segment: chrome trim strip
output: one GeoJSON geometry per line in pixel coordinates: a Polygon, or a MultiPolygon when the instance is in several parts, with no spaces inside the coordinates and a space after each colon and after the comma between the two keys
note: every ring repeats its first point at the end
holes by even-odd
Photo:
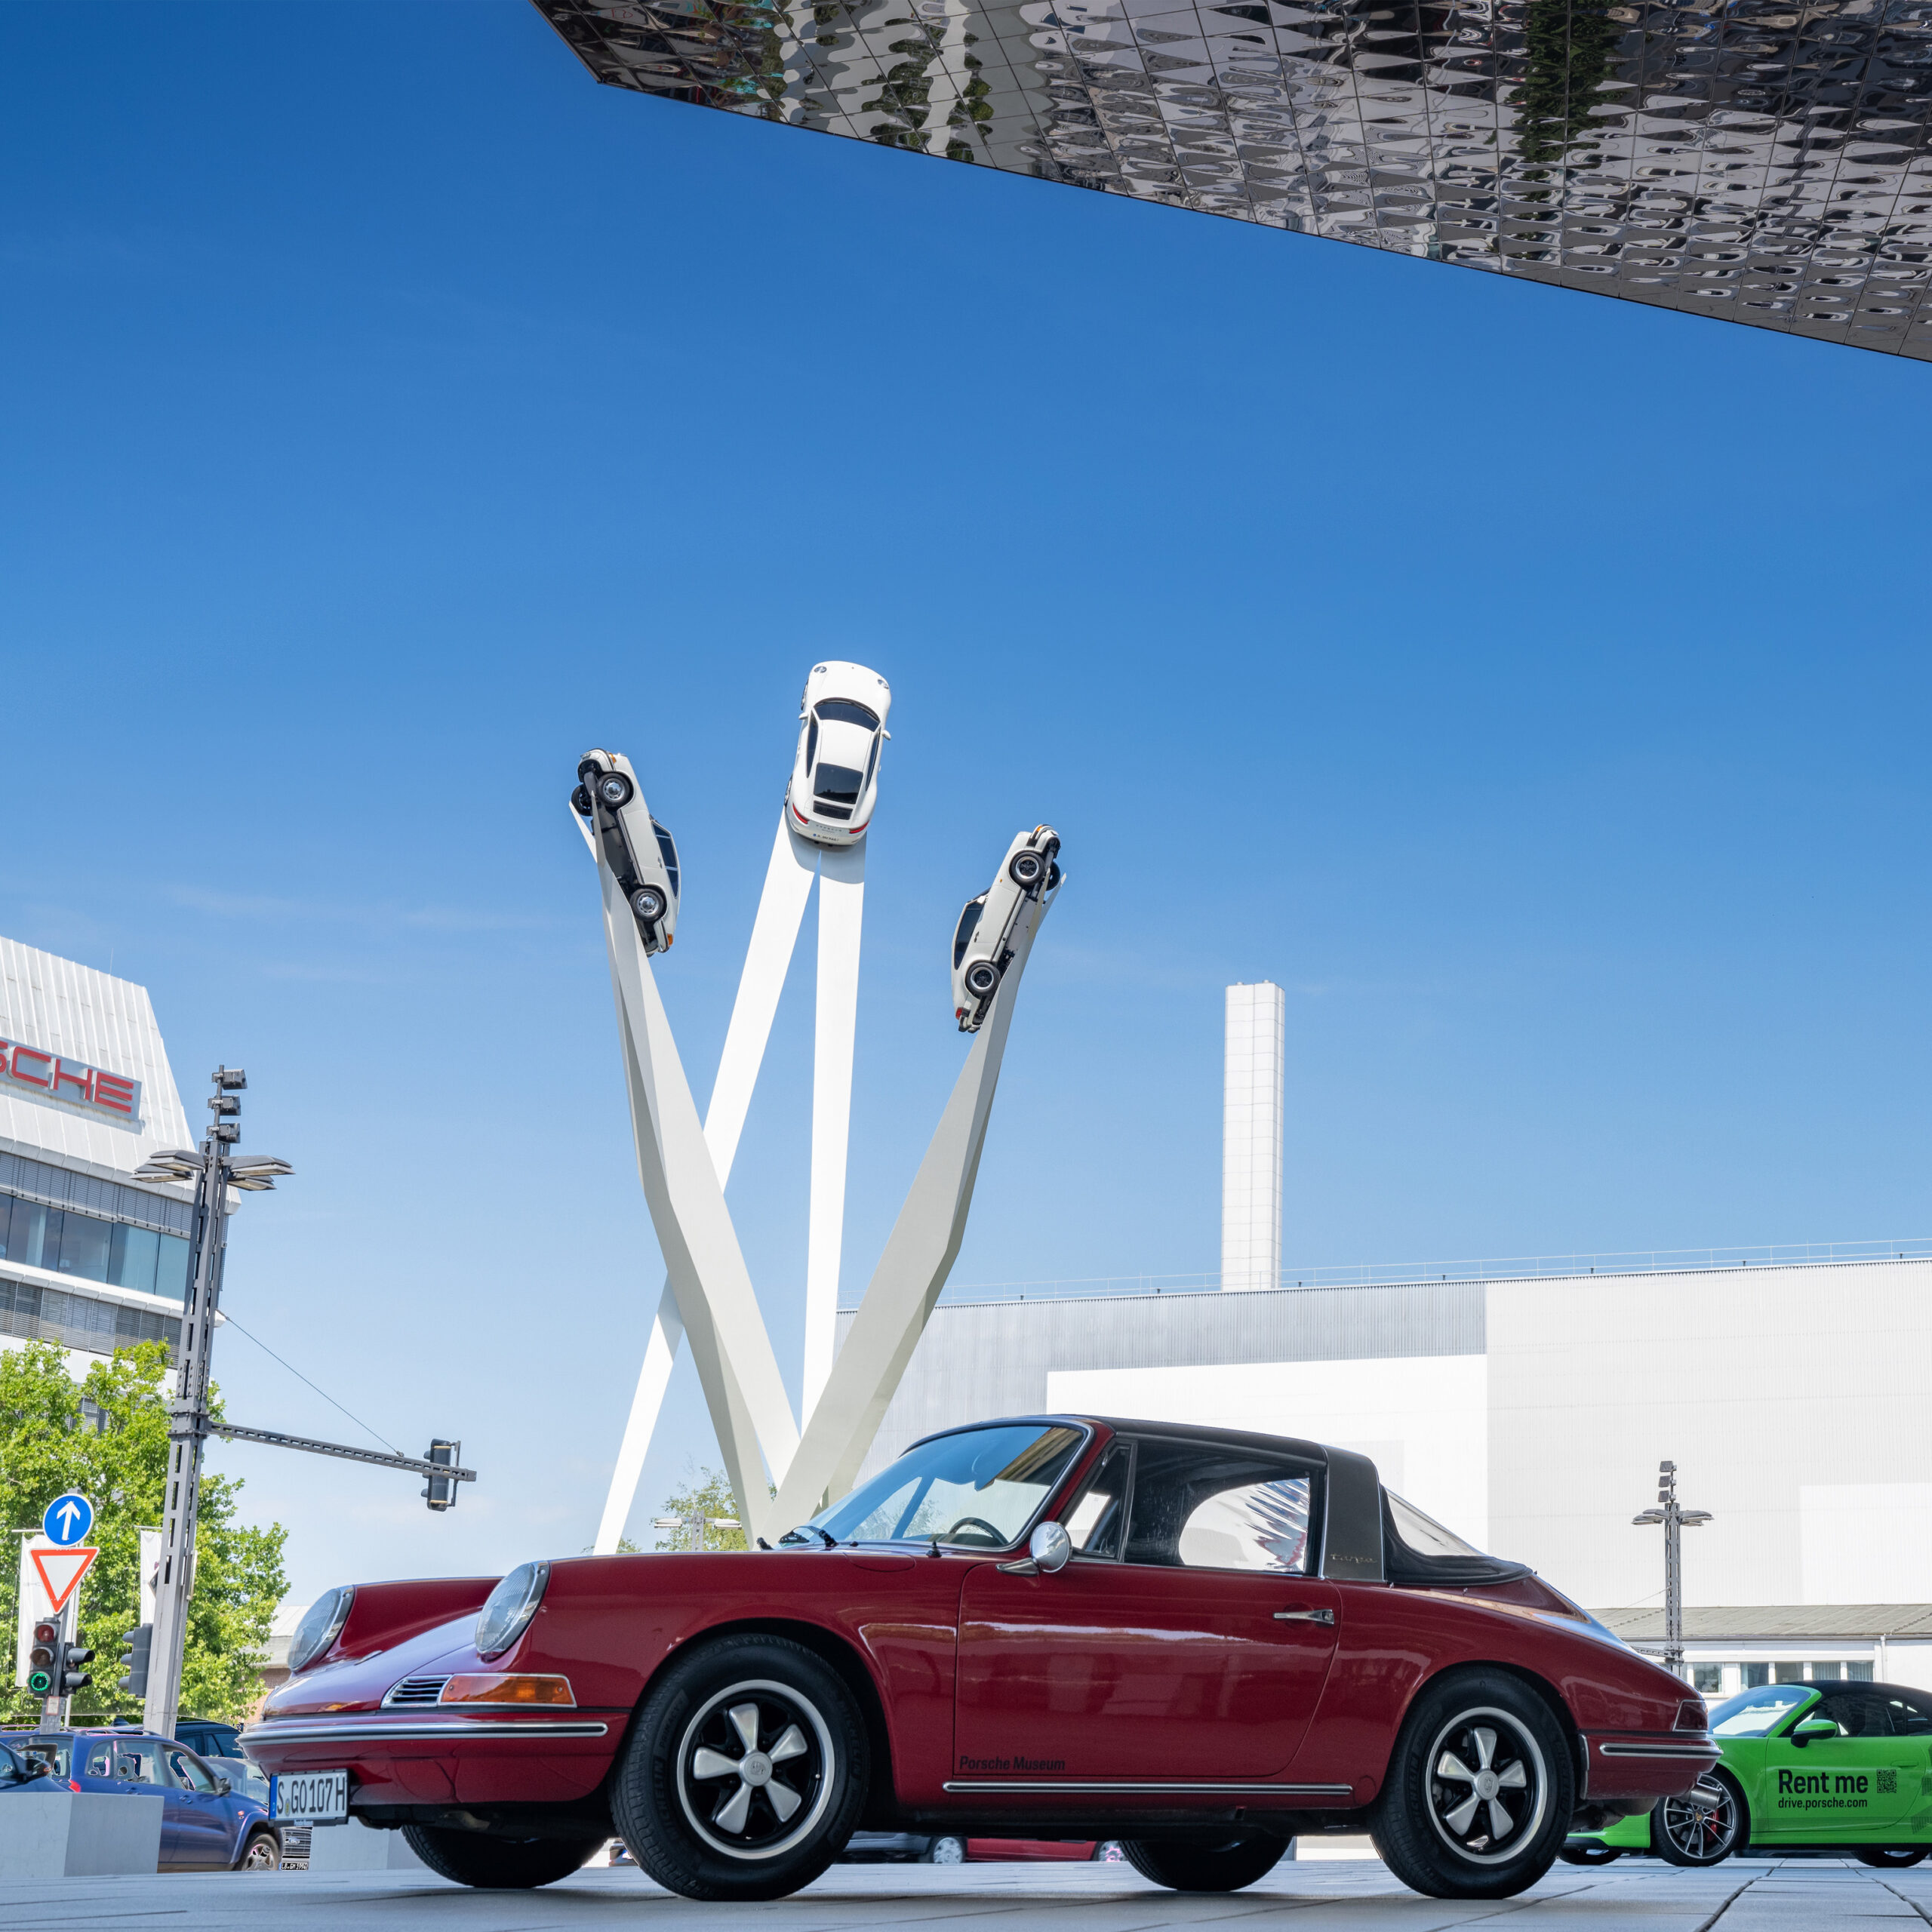
{"type": "Polygon", "coordinates": [[[242,1737],[248,1743],[315,1742],[352,1740],[531,1737],[545,1738],[605,1736],[610,1727],[601,1721],[457,1720],[439,1721],[334,1721],[269,1723],[245,1730],[242,1737]]]}
{"type": "Polygon", "coordinates": [[[1692,1738],[1681,1744],[1655,1744],[1611,1742],[1600,1743],[1597,1747],[1599,1755],[1606,1757],[1647,1758],[1674,1758],[1699,1757],[1715,1760],[1721,1757],[1721,1749],[1713,1743],[1692,1738]]]}
{"type": "Polygon", "coordinates": [[[950,1780],[942,1786],[948,1793],[1038,1793],[1055,1792],[1122,1794],[1144,1793],[1232,1794],[1250,1795],[1353,1796],[1353,1786],[1348,1784],[1283,1784],[1268,1783],[1197,1781],[1067,1780],[950,1780]]]}

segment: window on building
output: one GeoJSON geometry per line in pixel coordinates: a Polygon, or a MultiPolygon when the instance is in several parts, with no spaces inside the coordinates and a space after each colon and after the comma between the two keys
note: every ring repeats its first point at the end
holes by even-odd
{"type": "Polygon", "coordinates": [[[1721,1692],[1723,1687],[1724,1669],[1721,1664],[1694,1664],[1691,1668],[1692,1687],[1700,1694],[1713,1696],[1721,1692]]]}
{"type": "Polygon", "coordinates": [[[1773,1682],[1780,1684],[1801,1684],[1807,1681],[1807,1666],[1802,1662],[1780,1662],[1773,1665],[1773,1682]]]}
{"type": "Polygon", "coordinates": [[[1740,1689],[1761,1688],[1770,1682],[1770,1666],[1763,1663],[1745,1662],[1740,1666],[1740,1689]]]}
{"type": "Polygon", "coordinates": [[[184,1238],[0,1194],[0,1260],[185,1301],[189,1242],[184,1238]]]}
{"type": "Polygon", "coordinates": [[[1810,1666],[1810,1678],[1813,1681],[1838,1681],[1847,1675],[1847,1666],[1839,1661],[1814,1661],[1810,1666]]]}
{"type": "Polygon", "coordinates": [[[1874,1666],[1869,1660],[1856,1661],[1847,1662],[1844,1667],[1845,1675],[1851,1681],[1869,1683],[1874,1680],[1874,1666]]]}

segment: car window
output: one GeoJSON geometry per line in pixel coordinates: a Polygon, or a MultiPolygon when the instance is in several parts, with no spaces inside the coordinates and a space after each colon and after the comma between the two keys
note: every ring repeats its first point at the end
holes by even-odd
{"type": "Polygon", "coordinates": [[[1065,1513],[1063,1522],[1076,1555],[1095,1558],[1118,1558],[1120,1554],[1132,1452],[1130,1444],[1118,1442],[1111,1445],[1082,1485],[1065,1513]]]}
{"type": "Polygon", "coordinates": [[[164,1786],[169,1782],[162,1765],[159,1747],[151,1740],[115,1740],[115,1776],[118,1778],[151,1786],[164,1786]]]}
{"type": "Polygon", "coordinates": [[[91,1744],[88,1749],[85,1775],[100,1777],[111,1777],[115,1775],[113,1767],[114,1746],[111,1740],[99,1740],[91,1744]]]}
{"type": "Polygon", "coordinates": [[[25,1761],[8,1746],[0,1745],[0,1781],[14,1783],[25,1781],[28,1776],[28,1768],[25,1761]]]}
{"type": "Polygon", "coordinates": [[[962,912],[955,934],[953,952],[953,964],[955,971],[962,962],[968,947],[976,931],[986,903],[986,895],[983,894],[967,903],[962,912]]]}
{"type": "Polygon", "coordinates": [[[183,1749],[177,1749],[167,1754],[168,1767],[175,1782],[183,1789],[198,1792],[213,1792],[214,1787],[213,1777],[192,1754],[183,1749]]]}
{"type": "Polygon", "coordinates": [[[25,1741],[19,1747],[21,1755],[33,1761],[48,1765],[56,1777],[64,1779],[69,1776],[70,1747],[68,1743],[53,1739],[33,1739],[25,1741]]]}
{"type": "Polygon", "coordinates": [[[856,725],[869,731],[877,731],[879,721],[877,715],[867,707],[854,702],[836,699],[822,701],[816,708],[816,718],[827,723],[840,722],[856,725]]]}
{"type": "Polygon", "coordinates": [[[1138,1442],[1125,1555],[1131,1563],[1306,1574],[1312,1484],[1311,1475],[1276,1457],[1214,1444],[1149,1438],[1138,1442]]]}
{"type": "Polygon", "coordinates": [[[814,780],[814,796],[819,799],[830,799],[850,806],[857,801],[863,785],[863,775],[857,769],[827,762],[819,766],[814,780]]]}
{"type": "MultiPolygon", "coordinates": [[[[839,1541],[937,1540],[964,1548],[998,1549],[1017,1543],[1082,1444],[1084,1432],[1064,1425],[1024,1423],[955,1432],[918,1444],[869,1482],[810,1519],[813,1527],[839,1541]]],[[[822,1538],[804,1530],[792,1530],[780,1540],[788,1544],[821,1543],[822,1538]]]]}
{"type": "Polygon", "coordinates": [[[808,772],[816,755],[819,732],[818,721],[814,715],[808,722],[806,737],[804,755],[806,768],[808,772]]]}
{"type": "Polygon", "coordinates": [[[1743,1690],[1716,1706],[1710,1714],[1710,1729],[1719,1738],[1752,1738],[1767,1737],[1797,1708],[1812,1700],[1816,1694],[1813,1687],[1801,1684],[1756,1687],[1743,1690]]]}

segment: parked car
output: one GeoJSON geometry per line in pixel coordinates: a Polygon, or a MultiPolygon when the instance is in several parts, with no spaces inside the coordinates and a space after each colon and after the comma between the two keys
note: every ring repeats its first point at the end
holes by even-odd
{"type": "Polygon", "coordinates": [[[801,703],[799,734],[787,795],[787,814],[795,832],[817,844],[835,847],[855,844],[869,828],[876,804],[879,759],[892,697],[887,681],[866,666],[836,661],[815,665],[809,673],[801,703]]]}
{"type": "Polygon", "coordinates": [[[1043,824],[1014,838],[989,889],[965,905],[955,928],[952,956],[952,986],[959,1031],[976,1032],[983,1023],[1011,958],[1014,930],[1024,904],[1057,890],[1062,878],[1057,860],[1060,841],[1054,828],[1043,824]]]}
{"type": "Polygon", "coordinates": [[[674,942],[680,891],[680,867],[675,843],[669,831],[650,814],[631,761],[622,754],[594,748],[583,755],[578,764],[578,782],[571,795],[571,807],[591,826],[598,844],[632,911],[648,954],[664,952],[674,942]]]}
{"type": "Polygon", "coordinates": [[[161,1795],[164,1803],[158,1869],[163,1872],[214,1869],[273,1870],[281,1862],[281,1834],[269,1820],[266,1804],[231,1787],[231,1783],[181,1743],[118,1726],[57,1732],[8,1732],[4,1740],[17,1755],[43,1764],[60,1789],[161,1795]]]}
{"type": "Polygon", "coordinates": [[[1915,1866],[1932,1850],[1932,1694],[1877,1681],[1770,1684],[1741,1691],[1712,1710],[1710,1722],[1722,1759],[1689,1793],[1665,1798],[1653,1813],[1569,1838],[1561,1854],[1570,1863],[1602,1864],[1629,1853],[1649,1853],[1678,1866],[1713,1866],[1747,1847],[1780,1850],[1841,1850],[1881,1869],[1915,1866]]]}
{"type": "Polygon", "coordinates": [[[239,1757],[242,1726],[224,1721],[185,1715],[177,1718],[173,1734],[177,1741],[186,1745],[205,1760],[239,1757]]]}
{"type": "Polygon", "coordinates": [[[54,1778],[51,1767],[42,1761],[26,1758],[8,1745],[0,1745],[0,1795],[57,1795],[68,1789],[67,1785],[54,1778]]]}
{"type": "Polygon", "coordinates": [[[1263,1875],[1302,1831],[1368,1831],[1396,1875],[1419,1890],[1451,1898],[1511,1897],[1546,1871],[1573,1825],[1595,1827],[1691,1789],[1718,1760],[1702,1702],[1522,1565],[1481,1554],[1383,1487],[1367,1457],[1306,1441],[1078,1414],[985,1423],[931,1436],[767,1551],[585,1557],[525,1563],[506,1577],[341,1586],[317,1601],[290,1647],[291,1671],[245,1742],[294,1798],[288,1815],[397,1826],[432,1869],[470,1885],[534,1886],[568,1875],[615,1828],[650,1876],[687,1897],[741,1900],[787,1895],[823,1873],[858,1828],[987,1837],[1118,1838],[1137,1870],[1177,1889],[1232,1890],[1263,1875]]]}

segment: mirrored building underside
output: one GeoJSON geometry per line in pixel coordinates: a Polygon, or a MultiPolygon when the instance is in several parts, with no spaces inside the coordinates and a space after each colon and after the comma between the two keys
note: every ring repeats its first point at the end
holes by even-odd
{"type": "Polygon", "coordinates": [[[1932,356],[1932,168],[1924,138],[1932,97],[1932,0],[1590,5],[1567,0],[1461,0],[1430,6],[1242,1],[1176,8],[1172,0],[534,0],[598,81],[656,95],[1075,186],[1909,356],[1932,356]]]}

